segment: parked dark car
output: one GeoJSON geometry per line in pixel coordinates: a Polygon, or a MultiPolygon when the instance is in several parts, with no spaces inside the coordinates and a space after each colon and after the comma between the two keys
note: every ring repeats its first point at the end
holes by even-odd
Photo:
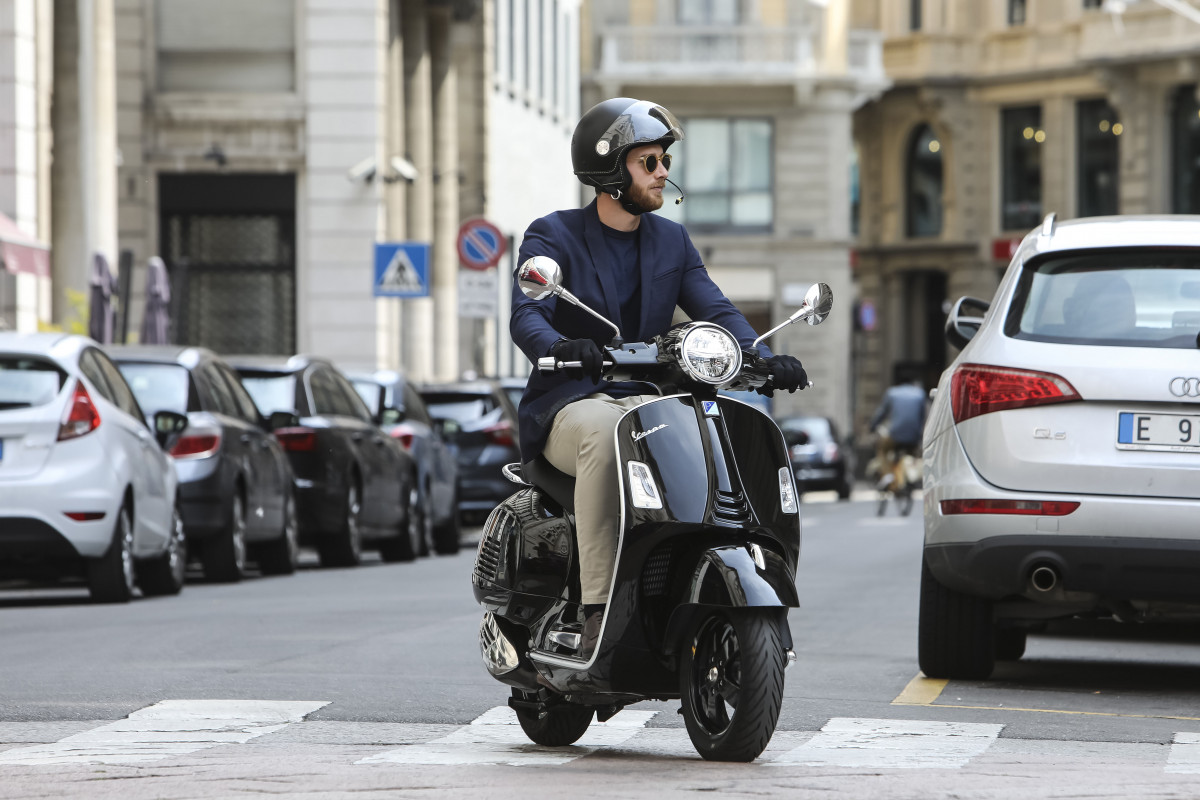
{"type": "Polygon", "coordinates": [[[327,360],[303,355],[289,357],[229,356],[253,400],[264,415],[283,412],[295,415],[292,425],[275,429],[275,435],[290,459],[295,481],[301,543],[316,547],[322,566],[352,566],[359,563],[364,547],[377,547],[384,561],[409,561],[420,553],[421,533],[416,486],[416,463],[400,442],[381,430],[347,378],[327,360]]]}
{"type": "Polygon", "coordinates": [[[381,428],[405,447],[416,462],[422,539],[422,554],[427,554],[430,542],[437,554],[453,554],[458,552],[461,529],[458,511],[459,496],[457,459],[455,453],[444,438],[442,426],[431,417],[422,399],[402,373],[392,370],[381,370],[369,373],[351,372],[347,376],[381,428]]]}
{"type": "Polygon", "coordinates": [[[497,504],[512,494],[517,487],[502,475],[503,465],[520,461],[517,425],[516,406],[498,382],[482,380],[420,387],[419,393],[432,417],[441,421],[449,439],[457,450],[460,493],[459,509],[464,522],[481,523],[497,504]]]}
{"type": "Polygon", "coordinates": [[[847,463],[852,450],[841,439],[833,420],[820,416],[795,416],[781,419],[778,423],[789,449],[798,491],[836,490],[840,499],[846,500],[850,497],[853,482],[853,468],[847,463]]]}
{"type": "Polygon", "coordinates": [[[238,581],[243,577],[248,559],[255,560],[264,574],[290,574],[296,570],[298,549],[296,505],[288,459],[233,369],[218,356],[205,348],[172,346],[114,346],[107,349],[148,418],[163,410],[187,415],[189,425],[170,451],[179,479],[179,505],[190,555],[200,561],[206,578],[216,581],[238,581]]]}

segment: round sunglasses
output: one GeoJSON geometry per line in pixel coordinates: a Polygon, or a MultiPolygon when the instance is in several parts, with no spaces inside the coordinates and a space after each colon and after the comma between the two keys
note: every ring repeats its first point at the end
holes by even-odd
{"type": "Polygon", "coordinates": [[[661,161],[663,168],[669,171],[671,167],[672,155],[665,153],[661,155],[653,154],[644,155],[638,158],[638,160],[648,173],[653,174],[657,169],[659,161],[661,161]]]}

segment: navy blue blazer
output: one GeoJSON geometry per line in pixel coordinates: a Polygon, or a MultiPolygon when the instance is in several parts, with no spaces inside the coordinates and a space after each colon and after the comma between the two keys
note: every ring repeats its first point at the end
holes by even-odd
{"type": "MultiPolygon", "coordinates": [[[[620,330],[625,341],[645,341],[669,330],[676,305],[692,319],[715,322],[731,332],[746,350],[757,336],[745,318],[711,280],[684,226],[652,213],[643,214],[638,228],[641,278],[641,302],[640,323],[637,330],[620,330]]],[[[520,448],[524,462],[542,453],[555,415],[567,404],[605,388],[587,378],[573,379],[562,373],[543,375],[536,370],[536,359],[549,355],[550,347],[561,338],[590,338],[602,346],[612,340],[612,330],[583,311],[553,297],[535,301],[526,297],[514,281],[510,330],[512,338],[534,365],[519,407],[520,448]]],[[[559,211],[534,221],[527,229],[518,256],[518,265],[537,255],[552,257],[562,268],[565,287],[585,304],[620,326],[620,306],[595,200],[585,208],[559,211]]],[[[767,358],[772,353],[761,344],[758,350],[767,358]]]]}

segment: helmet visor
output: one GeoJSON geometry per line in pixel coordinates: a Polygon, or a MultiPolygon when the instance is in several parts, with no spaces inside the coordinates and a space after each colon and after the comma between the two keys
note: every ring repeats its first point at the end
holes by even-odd
{"type": "Polygon", "coordinates": [[[681,141],[684,137],[682,127],[674,115],[666,108],[648,101],[637,101],[629,106],[621,115],[617,117],[600,138],[600,141],[608,143],[607,153],[630,145],[651,143],[666,138],[670,138],[670,143],[681,141]]]}

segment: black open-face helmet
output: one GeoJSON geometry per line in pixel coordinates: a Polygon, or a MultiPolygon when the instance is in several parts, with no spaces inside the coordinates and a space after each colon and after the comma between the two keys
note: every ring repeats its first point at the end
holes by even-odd
{"type": "Polygon", "coordinates": [[[571,153],[574,173],[582,183],[609,193],[624,194],[632,180],[626,167],[626,155],[632,147],[657,143],[666,151],[671,144],[684,138],[682,127],[673,114],[663,106],[648,101],[619,97],[601,102],[584,113],[577,125],[572,138],[571,153]]]}

